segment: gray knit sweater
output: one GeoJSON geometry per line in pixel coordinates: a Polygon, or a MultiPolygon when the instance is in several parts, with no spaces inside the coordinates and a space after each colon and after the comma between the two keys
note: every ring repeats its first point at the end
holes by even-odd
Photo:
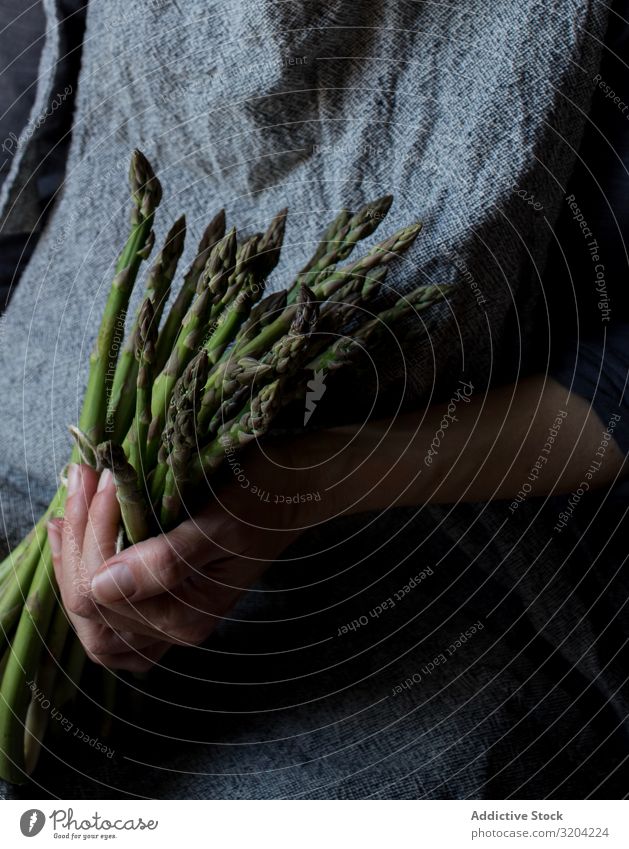
{"type": "MultiPolygon", "coordinates": [[[[386,388],[408,383],[407,402],[422,406],[464,377],[478,389],[527,367],[534,347],[533,323],[544,298],[544,266],[595,83],[608,10],[601,3],[474,0],[468,3],[262,0],[222,3],[108,0],[90,5],[72,145],[64,190],[0,328],[1,423],[0,502],[6,535],[14,538],[28,528],[50,495],[70,449],[66,426],[77,420],[91,346],[127,221],[126,169],[131,148],[142,147],[158,169],[166,194],[156,225],[158,240],[181,211],[188,215],[187,261],[205,222],[221,206],[243,228],[261,229],[287,201],[290,207],[285,253],[272,282],[281,286],[312,249],[322,225],[339,210],[391,191],[396,198],[383,232],[421,217],[424,234],[387,282],[401,293],[425,280],[447,284],[447,299],[426,314],[426,340],[405,352],[405,364],[382,363],[381,379],[386,388]]],[[[595,650],[596,626],[588,616],[591,595],[583,594],[567,555],[580,537],[576,522],[551,541],[557,507],[525,504],[513,520],[501,505],[432,509],[383,517],[306,571],[270,571],[265,587],[274,592],[253,594],[207,649],[181,658],[189,677],[164,675],[160,706],[178,700],[196,704],[184,722],[158,722],[158,744],[141,748],[131,733],[113,762],[80,750],[77,768],[51,760],[41,786],[67,796],[124,794],[217,797],[421,797],[577,794],[584,792],[568,764],[565,783],[543,771],[530,787],[526,780],[548,761],[548,730],[564,759],[591,715],[574,705],[581,686],[627,713],[617,691],[623,677],[595,650]],[[385,618],[370,612],[428,566],[435,574],[385,618]],[[339,629],[363,615],[371,624],[342,640],[339,629]],[[478,620],[469,650],[446,650],[478,620]],[[441,653],[450,659],[436,674],[420,672],[441,653]],[[423,685],[395,690],[418,672],[423,685]]],[[[28,214],[29,181],[36,178],[37,134],[16,158],[2,196],[3,226],[10,228],[28,214]]],[[[37,115],[54,96],[55,28],[53,0],[47,0],[49,37],[42,65],[37,115]]],[[[328,542],[348,538],[344,527],[321,530],[328,542]]],[[[581,760],[592,741],[579,739],[581,760]]],[[[312,551],[324,541],[308,539],[312,551]]]]}
{"type": "MultiPolygon", "coordinates": [[[[9,535],[22,532],[49,496],[69,448],[67,425],[77,420],[91,347],[128,216],[127,165],[131,148],[141,146],[158,168],[166,193],[156,227],[158,239],[181,210],[189,217],[188,259],[205,221],[222,205],[241,228],[261,229],[284,203],[291,205],[284,260],[273,279],[280,286],[309,252],[323,224],[344,204],[352,207],[387,191],[396,196],[385,230],[421,217],[426,227],[415,249],[388,282],[401,292],[425,280],[452,284],[446,302],[429,313],[427,342],[405,353],[409,381],[417,398],[456,381],[464,370],[478,388],[493,378],[506,350],[527,353],[531,315],[540,299],[540,279],[553,226],[593,88],[605,18],[602,8],[577,0],[560,4],[475,2],[471,4],[340,2],[173,3],[109,1],[90,6],[73,142],[63,194],[3,321],[0,339],[0,386],[2,390],[2,506],[9,535]],[[525,190],[544,206],[541,213],[514,192],[514,185],[525,190]],[[514,349],[513,333],[522,335],[514,349]]],[[[37,171],[37,135],[18,154],[1,199],[4,227],[21,226],[37,171]]],[[[46,101],[53,102],[56,31],[53,0],[48,0],[49,30],[34,115],[45,114],[46,101]]]]}

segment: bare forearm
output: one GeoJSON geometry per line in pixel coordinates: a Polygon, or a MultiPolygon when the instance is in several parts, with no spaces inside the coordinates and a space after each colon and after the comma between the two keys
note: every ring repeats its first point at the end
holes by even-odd
{"type": "Polygon", "coordinates": [[[608,431],[608,423],[603,423],[580,396],[571,395],[556,381],[539,376],[483,394],[472,394],[470,384],[461,384],[447,404],[430,407],[425,413],[409,412],[390,420],[375,421],[361,428],[346,427],[327,430],[309,442],[306,452],[309,463],[326,470],[325,500],[335,513],[380,510],[393,506],[415,505],[428,502],[484,501],[514,498],[524,490],[527,496],[565,493],[580,485],[587,473],[590,490],[608,485],[622,470],[623,456],[608,431]]]}

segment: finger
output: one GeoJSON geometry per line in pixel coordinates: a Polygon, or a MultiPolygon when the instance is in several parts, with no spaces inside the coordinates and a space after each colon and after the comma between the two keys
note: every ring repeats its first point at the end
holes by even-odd
{"type": "Polygon", "coordinates": [[[149,636],[156,640],[161,640],[180,645],[197,645],[205,640],[220,621],[220,617],[215,617],[173,596],[164,594],[158,598],[142,601],[135,605],[122,603],[114,608],[98,606],[98,613],[111,629],[118,631],[128,629],[139,635],[149,636]]]}
{"type": "Polygon", "coordinates": [[[93,578],[91,588],[94,601],[100,604],[110,604],[125,599],[135,602],[173,591],[189,575],[195,573],[210,560],[213,546],[205,531],[189,519],[167,534],[158,536],[137,544],[114,556],[97,571],[93,578]]]}
{"type": "Polygon", "coordinates": [[[149,599],[133,602],[125,600],[108,605],[98,606],[99,613],[116,630],[125,627],[143,634],[154,633],[156,637],[187,644],[197,644],[205,639],[226,616],[242,594],[263,574],[267,567],[264,563],[245,563],[231,559],[214,565],[200,573],[187,577],[173,593],[164,593],[149,599]]]}
{"type": "Polygon", "coordinates": [[[153,644],[159,640],[159,636],[138,634],[129,630],[115,630],[102,620],[99,624],[90,623],[90,634],[84,634],[83,645],[88,655],[102,656],[127,653],[131,651],[140,651],[153,644]]]}
{"type": "Polygon", "coordinates": [[[62,565],[61,561],[63,524],[63,520],[59,518],[51,519],[47,524],[47,530],[54,570],[58,585],[60,584],[61,573],[62,565]]]}
{"type": "Polygon", "coordinates": [[[68,471],[68,495],[66,500],[63,526],[61,556],[61,568],[59,572],[59,586],[63,601],[69,613],[79,616],[88,616],[92,611],[92,604],[89,596],[90,578],[84,562],[82,550],[90,503],[97,489],[98,479],[97,473],[87,465],[70,464],[68,471]]]}
{"type": "Polygon", "coordinates": [[[120,520],[120,507],[116,494],[116,490],[112,473],[106,469],[101,473],[96,492],[91,501],[83,543],[83,559],[90,574],[90,580],[104,562],[115,554],[120,520]]]}
{"type": "Polygon", "coordinates": [[[146,672],[158,663],[171,646],[164,643],[154,643],[141,651],[134,651],[123,654],[119,654],[96,656],[90,656],[90,659],[94,662],[107,668],[132,672],[146,672]]]}

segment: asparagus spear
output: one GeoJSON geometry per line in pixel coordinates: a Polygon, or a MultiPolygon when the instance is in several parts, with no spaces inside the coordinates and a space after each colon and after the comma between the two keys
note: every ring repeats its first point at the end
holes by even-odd
{"type": "Polygon", "coordinates": [[[40,559],[23,607],[3,676],[0,691],[0,772],[5,779],[19,784],[26,780],[24,738],[24,725],[30,699],[29,682],[35,678],[43,643],[51,618],[56,600],[53,583],[54,579],[50,549],[46,540],[39,551],[40,559]]]}
{"type": "Polygon", "coordinates": [[[254,385],[273,373],[273,368],[271,364],[265,364],[251,358],[244,358],[236,362],[229,361],[224,367],[220,389],[216,390],[211,389],[204,392],[197,423],[198,433],[202,441],[208,436],[214,436],[225,422],[231,420],[241,408],[247,395],[250,394],[254,385]]]}
{"type": "Polygon", "coordinates": [[[6,557],[0,564],[0,585],[4,584],[4,581],[12,574],[28,553],[36,535],[38,527],[45,525],[45,519],[43,516],[31,531],[16,545],[12,547],[6,557]]]}
{"type": "MultiPolygon", "coordinates": [[[[20,783],[25,780],[24,724],[30,698],[28,683],[35,678],[42,646],[43,635],[47,629],[56,599],[51,557],[47,539],[45,520],[60,509],[65,499],[65,489],[62,485],[54,496],[45,515],[36,526],[34,538],[28,549],[28,563],[22,564],[23,573],[10,590],[18,606],[16,612],[19,616],[17,628],[6,656],[0,687],[0,776],[15,783],[20,783]]],[[[6,611],[11,617],[11,599],[3,594],[6,611]]]]}
{"type": "Polygon", "coordinates": [[[202,349],[185,371],[173,394],[169,410],[169,420],[164,436],[164,441],[168,454],[167,463],[169,467],[166,476],[161,511],[161,525],[167,528],[174,526],[180,514],[186,485],[189,479],[189,465],[190,458],[198,443],[196,419],[201,397],[208,375],[208,359],[206,351],[202,349]]]}
{"type": "Polygon", "coordinates": [[[319,306],[312,291],[303,283],[300,290],[296,311],[287,333],[277,341],[266,356],[262,358],[262,363],[269,363],[277,376],[286,375],[299,367],[302,355],[307,348],[311,336],[317,325],[319,314],[319,306]]]}
{"type": "Polygon", "coordinates": [[[438,284],[426,284],[417,287],[406,295],[401,295],[392,306],[379,312],[370,320],[361,326],[356,332],[355,337],[364,343],[376,341],[376,337],[384,338],[392,332],[400,334],[406,332],[401,323],[404,318],[417,314],[427,309],[443,296],[442,287],[438,284]]]}
{"type": "Polygon", "coordinates": [[[130,172],[131,193],[134,204],[131,217],[131,233],[116,265],[116,272],[105,308],[96,342],[90,358],[90,369],[79,427],[94,444],[100,441],[104,433],[109,384],[117,359],[117,348],[114,344],[117,334],[121,336],[130,295],[141,261],[146,258],[151,242],[150,236],[155,211],[161,200],[161,186],[146,158],[137,149],[132,156],[130,172]]]}
{"type": "Polygon", "coordinates": [[[297,368],[300,363],[300,353],[305,350],[318,319],[318,306],[311,291],[302,283],[299,300],[293,313],[293,318],[286,334],[279,339],[261,361],[246,357],[221,363],[215,368],[207,381],[201,402],[198,421],[199,434],[213,433],[220,422],[225,422],[238,407],[243,395],[255,380],[273,372],[279,376],[297,368]]]}
{"type": "Polygon", "coordinates": [[[149,428],[146,456],[148,467],[152,467],[156,460],[169,401],[176,382],[202,342],[213,299],[224,290],[225,281],[233,267],[236,248],[236,235],[233,229],[221,239],[212,250],[205,269],[199,278],[197,286],[197,296],[190,306],[182,322],[181,332],[163,369],[154,382],[152,389],[152,400],[151,404],[152,418],[149,428]]]}
{"type": "Polygon", "coordinates": [[[210,334],[204,344],[211,362],[216,363],[227,346],[233,339],[237,331],[249,313],[252,305],[261,297],[263,290],[263,280],[258,253],[260,238],[257,234],[245,242],[238,253],[234,270],[230,277],[227,290],[211,315],[210,334]]]}
{"type": "Polygon", "coordinates": [[[314,279],[311,287],[316,296],[322,300],[330,297],[349,280],[356,277],[365,276],[379,266],[384,266],[406,251],[413,243],[421,230],[421,222],[401,229],[385,240],[371,248],[365,255],[348,266],[340,269],[335,269],[334,272],[314,279]]]}
{"type": "MultiPolygon", "coordinates": [[[[352,216],[336,233],[332,232],[332,238],[329,243],[327,250],[316,259],[310,261],[298,276],[291,288],[288,297],[288,303],[294,302],[298,296],[299,286],[302,282],[313,286],[318,274],[327,268],[347,258],[358,242],[366,238],[374,232],[387,215],[393,199],[391,195],[385,195],[377,200],[367,203],[352,216]]],[[[330,229],[333,231],[334,221],[330,229]]],[[[320,244],[317,254],[321,250],[320,244]]]]}
{"type": "Polygon", "coordinates": [[[159,335],[155,367],[158,372],[162,370],[172,350],[175,341],[180,331],[182,321],[195,295],[199,278],[205,267],[213,247],[225,235],[225,210],[220,210],[207,227],[204,232],[197,249],[197,253],[190,267],[184,277],[182,285],[168,314],[159,335]]]}
{"type": "Polygon", "coordinates": [[[235,269],[224,297],[213,312],[211,317],[215,324],[206,345],[212,363],[216,363],[229,343],[233,341],[243,323],[250,318],[251,311],[260,300],[264,292],[264,281],[278,263],[284,236],[287,213],[286,207],[276,215],[264,234],[255,234],[246,241],[238,252],[235,269]]]}
{"type": "Polygon", "coordinates": [[[28,546],[20,555],[12,565],[13,574],[12,579],[4,584],[0,596],[0,630],[3,636],[7,635],[16,623],[21,615],[22,608],[32,580],[38,566],[47,531],[44,520],[35,527],[35,533],[28,546]]]}
{"type": "Polygon", "coordinates": [[[284,208],[274,217],[267,230],[260,239],[258,247],[258,261],[260,268],[261,275],[266,278],[278,264],[284,237],[288,208],[284,208]]]}
{"type": "MultiPolygon", "coordinates": [[[[199,432],[203,431],[202,423],[207,421],[207,416],[217,409],[222,400],[243,385],[249,385],[260,367],[260,362],[251,358],[243,358],[239,360],[227,360],[213,367],[207,381],[202,398],[199,413],[199,432]]],[[[267,374],[271,368],[266,368],[267,374]]]]}
{"type": "Polygon", "coordinates": [[[261,387],[257,394],[246,404],[236,419],[224,426],[216,437],[195,456],[191,465],[191,480],[197,482],[213,474],[222,463],[227,453],[231,450],[240,449],[255,439],[264,435],[268,430],[280,406],[280,379],[276,380],[261,387]]]}
{"type": "Polygon", "coordinates": [[[136,471],[127,459],[124,449],[119,445],[107,440],[97,446],[96,451],[99,461],[103,468],[111,470],[115,483],[117,496],[120,506],[123,524],[128,541],[132,545],[145,539],[150,535],[149,514],[148,505],[144,491],[139,482],[136,471]]]}
{"type": "Polygon", "coordinates": [[[344,207],[330,223],[321,236],[319,243],[312,257],[300,271],[299,277],[314,269],[318,271],[326,266],[320,265],[319,261],[330,252],[332,242],[338,241],[340,236],[351,217],[351,213],[344,207]]]}
{"type": "Polygon", "coordinates": [[[59,603],[53,616],[51,625],[45,639],[45,649],[35,679],[36,690],[43,695],[42,699],[33,697],[27,710],[25,722],[24,757],[25,769],[28,774],[32,772],[36,764],[50,717],[51,706],[50,701],[59,671],[62,655],[69,633],[75,638],[70,628],[68,617],[63,607],[59,603]]]}
{"type": "MultiPolygon", "coordinates": [[[[104,431],[110,374],[117,357],[113,344],[117,333],[122,328],[131,290],[141,262],[147,256],[152,244],[152,224],[155,211],[161,199],[161,187],[149,163],[139,151],[133,151],[130,170],[131,193],[134,205],[131,217],[131,233],[116,265],[116,272],[104,310],[96,342],[90,360],[88,382],[78,427],[90,443],[96,442],[104,431]]],[[[24,725],[30,697],[28,681],[35,678],[42,646],[42,635],[47,631],[56,599],[49,542],[45,539],[33,547],[36,567],[19,620],[0,686],[0,766],[0,775],[16,783],[25,779],[24,725]]],[[[47,516],[61,508],[65,499],[65,487],[61,486],[51,502],[47,516]]],[[[73,458],[78,460],[79,452],[75,447],[73,458]]]]}
{"type": "MultiPolygon", "coordinates": [[[[129,429],[134,409],[135,384],[137,377],[137,362],[135,357],[136,339],[140,317],[138,310],[133,326],[123,346],[116,369],[108,405],[106,429],[117,441],[123,439],[129,429]]],[[[179,259],[183,251],[186,229],[185,216],[177,220],[168,233],[163,247],[146,277],[145,290],[145,297],[150,297],[154,307],[155,325],[159,326],[160,319],[170,292],[171,285],[179,259]]]]}
{"type": "Polygon", "coordinates": [[[146,299],[143,304],[140,313],[136,338],[136,349],[135,354],[138,365],[136,391],[135,395],[136,407],[134,423],[129,434],[130,462],[137,472],[139,479],[143,480],[148,471],[147,460],[147,442],[148,430],[151,419],[151,402],[153,375],[153,369],[156,353],[156,346],[158,333],[153,304],[150,299],[146,299]]]}
{"type": "Polygon", "coordinates": [[[337,338],[344,333],[350,320],[355,320],[370,314],[366,312],[374,294],[381,287],[388,272],[388,266],[381,266],[371,271],[364,279],[360,278],[352,279],[344,285],[326,301],[322,305],[319,318],[316,337],[311,340],[308,349],[308,356],[314,356],[330,346],[330,337],[337,338]]]}
{"type": "Polygon", "coordinates": [[[261,234],[255,234],[238,245],[236,238],[236,229],[232,228],[234,244],[234,251],[230,267],[226,268],[212,294],[211,307],[206,335],[206,343],[218,326],[220,321],[224,320],[223,314],[242,287],[247,269],[256,256],[258,242],[261,234]]]}
{"type": "Polygon", "coordinates": [[[373,347],[392,333],[400,335],[400,322],[407,316],[418,313],[430,307],[442,297],[441,286],[432,284],[418,287],[407,295],[399,297],[393,306],[381,311],[353,331],[351,335],[340,337],[312,360],[305,368],[314,371],[330,371],[342,367],[352,360],[358,351],[369,345],[373,347]]]}
{"type": "Polygon", "coordinates": [[[287,290],[282,290],[268,295],[253,307],[248,317],[239,330],[237,336],[237,340],[242,344],[251,338],[278,315],[286,307],[287,301],[287,290]]]}
{"type": "MultiPolygon", "coordinates": [[[[381,243],[375,246],[364,256],[345,268],[328,273],[322,271],[311,288],[316,300],[324,300],[330,297],[345,284],[354,279],[365,276],[379,266],[387,264],[410,247],[420,231],[422,225],[416,224],[400,230],[381,243]]],[[[239,357],[249,356],[259,357],[279,338],[288,330],[295,314],[296,304],[289,304],[282,314],[262,329],[255,337],[236,347],[235,354],[239,357]]]]}
{"type": "Polygon", "coordinates": [[[311,291],[302,283],[299,301],[292,313],[292,321],[286,334],[279,339],[261,361],[248,357],[225,361],[215,367],[208,379],[201,401],[198,419],[198,430],[201,435],[213,434],[219,425],[231,416],[233,412],[239,408],[243,395],[255,380],[271,372],[281,375],[297,368],[301,362],[299,355],[305,350],[318,319],[318,306],[311,291]]]}

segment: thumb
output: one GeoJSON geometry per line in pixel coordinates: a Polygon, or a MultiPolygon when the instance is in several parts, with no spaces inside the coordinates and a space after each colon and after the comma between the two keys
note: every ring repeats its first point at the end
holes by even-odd
{"type": "Polygon", "coordinates": [[[213,544],[194,522],[186,521],[170,532],[139,543],[115,555],[104,563],[95,573],[91,583],[91,591],[94,601],[101,604],[111,604],[124,600],[135,602],[174,590],[187,577],[196,573],[211,557],[213,544]]]}

